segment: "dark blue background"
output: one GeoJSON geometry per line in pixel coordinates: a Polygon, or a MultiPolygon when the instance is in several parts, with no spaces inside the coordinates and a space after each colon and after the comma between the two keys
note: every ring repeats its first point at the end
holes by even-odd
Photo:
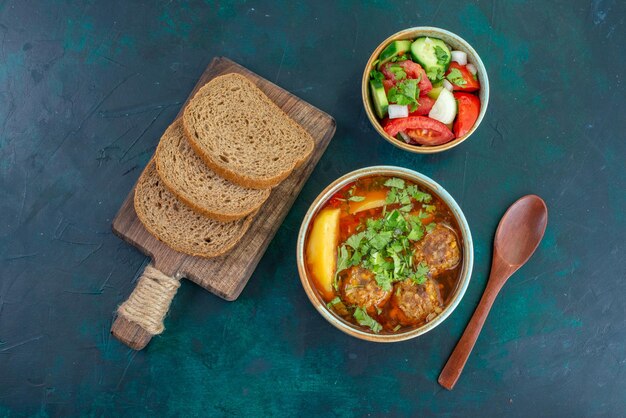
{"type": "Polygon", "coordinates": [[[337,415],[560,416],[621,415],[626,408],[626,331],[625,192],[626,124],[624,98],[626,5],[618,1],[506,1],[345,2],[257,2],[1,1],[0,10],[0,415],[279,415],[314,414],[337,415]],[[338,126],[336,135],[238,301],[226,302],[188,282],[183,283],[166,321],[167,331],[138,354],[119,343],[108,334],[114,310],[127,297],[147,259],[110,232],[110,221],[153,152],[157,142],[209,61],[216,55],[225,55],[335,116],[338,126]],[[301,219],[313,198],[333,179],[353,169],[376,164],[392,164],[412,168],[436,179],[456,198],[466,214],[474,236],[476,263],[468,293],[452,316],[438,329],[409,342],[381,345],[353,339],[332,328],[314,311],[300,286],[295,263],[295,241],[301,219]],[[370,125],[361,106],[360,76],[371,51],[390,33],[418,25],[440,26],[463,36],[481,54],[491,80],[491,100],[485,120],[471,139],[453,150],[432,156],[411,155],[381,140],[370,125]],[[527,192],[543,196],[550,210],[547,234],[534,258],[509,281],[496,303],[462,377],[453,392],[444,391],[435,380],[478,302],[488,275],[493,232],[507,205],[527,192]]]}

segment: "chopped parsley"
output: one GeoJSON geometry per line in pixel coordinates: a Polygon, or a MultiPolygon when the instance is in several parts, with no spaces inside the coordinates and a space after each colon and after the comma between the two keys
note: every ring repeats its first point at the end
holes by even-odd
{"type": "Polygon", "coordinates": [[[403,67],[397,64],[393,64],[387,67],[390,72],[394,75],[395,80],[400,80],[405,79],[407,75],[403,67]]]}
{"type": "Polygon", "coordinates": [[[419,202],[424,203],[428,203],[432,200],[432,196],[428,193],[427,193],[420,191],[418,187],[414,185],[412,185],[407,188],[407,193],[414,199],[419,202]]]}
{"type": "MultiPolygon", "coordinates": [[[[430,268],[424,261],[418,262],[414,258],[414,245],[437,226],[433,221],[424,227],[424,220],[431,218],[436,206],[429,203],[433,200],[430,194],[419,189],[417,185],[411,184],[400,178],[386,178],[383,184],[387,188],[386,203],[379,218],[367,217],[356,228],[356,232],[347,238],[337,249],[337,267],[333,284],[335,291],[339,289],[339,273],[354,266],[359,266],[370,271],[379,287],[386,291],[391,291],[395,283],[407,280],[418,285],[424,284],[430,275],[430,268]]],[[[374,333],[382,332],[383,326],[374,317],[370,316],[364,306],[346,305],[339,295],[327,303],[328,309],[345,318],[351,315],[359,325],[370,328],[374,333]]],[[[355,195],[357,188],[354,186],[346,192],[346,201],[364,201],[364,197],[355,195]]],[[[397,286],[396,292],[400,294],[401,288],[397,286]]],[[[380,309],[376,308],[377,314],[381,314],[380,309]]]]}
{"type": "Polygon", "coordinates": [[[384,184],[384,186],[392,188],[403,189],[405,188],[405,182],[403,179],[397,178],[389,178],[384,184]]]}
{"type": "Polygon", "coordinates": [[[379,71],[375,70],[372,70],[370,73],[370,78],[374,80],[380,81],[382,82],[385,78],[383,73],[379,71]]]}
{"type": "Polygon", "coordinates": [[[442,65],[448,64],[447,63],[449,59],[449,55],[445,52],[445,50],[439,46],[435,45],[434,48],[435,53],[437,60],[437,64],[442,65]]]}
{"type": "Polygon", "coordinates": [[[374,333],[379,333],[382,329],[382,325],[368,315],[366,311],[362,307],[357,307],[354,312],[353,316],[360,325],[369,327],[374,333]]]}
{"type": "Polygon", "coordinates": [[[338,248],[337,259],[337,270],[335,274],[334,286],[337,291],[338,288],[338,278],[339,272],[348,268],[353,265],[349,254],[347,249],[345,245],[343,245],[338,248]]]}
{"type": "Polygon", "coordinates": [[[467,83],[463,76],[461,72],[458,68],[453,68],[446,77],[450,82],[457,85],[462,87],[467,83]]]}
{"type": "Polygon", "coordinates": [[[411,112],[416,111],[418,104],[417,98],[419,97],[418,79],[406,79],[400,82],[399,82],[393,87],[389,89],[387,96],[389,103],[394,103],[400,105],[408,105],[411,112]]]}
{"type": "Polygon", "coordinates": [[[423,192],[415,185],[407,185],[403,179],[397,178],[390,178],[385,181],[384,186],[389,188],[386,198],[386,204],[400,205],[395,209],[383,212],[382,218],[377,219],[367,218],[362,230],[352,235],[338,248],[337,265],[337,273],[335,279],[335,286],[337,287],[338,275],[341,271],[356,265],[360,265],[373,273],[377,283],[382,289],[387,291],[391,290],[393,283],[409,279],[419,282],[425,276],[424,267],[428,273],[428,267],[424,265],[415,266],[413,259],[412,242],[420,241],[428,230],[436,225],[432,223],[424,227],[421,220],[431,215],[427,212],[432,205],[428,205],[416,215],[411,214],[414,208],[413,199],[418,202],[430,202],[432,198],[430,194],[423,192]]]}
{"type": "Polygon", "coordinates": [[[327,303],[327,305],[326,305],[328,309],[332,309],[333,306],[339,303],[342,303],[342,301],[340,297],[338,296],[337,295],[334,299],[327,303]]]}
{"type": "Polygon", "coordinates": [[[433,82],[437,82],[443,80],[444,76],[443,68],[439,67],[434,67],[426,71],[427,75],[428,78],[433,82]]]}
{"type": "Polygon", "coordinates": [[[409,57],[405,54],[401,55],[397,55],[391,58],[390,62],[399,62],[406,61],[408,58],[409,57]]]}
{"type": "Polygon", "coordinates": [[[414,276],[410,278],[417,284],[422,284],[426,281],[428,273],[429,273],[429,268],[427,264],[423,262],[421,262],[417,267],[414,276]]]}

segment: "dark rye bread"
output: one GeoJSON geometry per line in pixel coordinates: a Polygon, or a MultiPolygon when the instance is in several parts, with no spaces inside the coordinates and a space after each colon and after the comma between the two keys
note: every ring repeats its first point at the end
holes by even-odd
{"type": "Polygon", "coordinates": [[[185,133],[193,148],[209,167],[223,177],[242,186],[256,188],[267,188],[275,186],[288,176],[294,169],[308,159],[314,147],[314,141],[307,131],[288,116],[253,83],[242,75],[232,73],[214,78],[200,89],[186,107],[182,116],[185,133]]]}
{"type": "Polygon", "coordinates": [[[157,173],[154,161],[150,161],[137,183],[134,196],[134,207],[139,219],[149,232],[175,250],[190,255],[204,257],[214,257],[224,254],[234,246],[247,230],[252,220],[253,215],[234,221],[222,222],[205,217],[189,208],[175,197],[163,184],[157,173]]]}
{"type": "Polygon", "coordinates": [[[179,118],[167,129],[161,139],[156,151],[156,166],[159,176],[169,191],[194,210],[214,219],[222,221],[229,221],[242,218],[257,210],[270,195],[270,189],[253,189],[240,186],[221,177],[211,170],[193,150],[185,137],[182,127],[182,123],[179,118]]]}

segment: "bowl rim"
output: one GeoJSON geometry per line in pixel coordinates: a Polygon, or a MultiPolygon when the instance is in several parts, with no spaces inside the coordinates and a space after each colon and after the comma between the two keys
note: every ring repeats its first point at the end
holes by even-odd
{"type": "Polygon", "coordinates": [[[427,176],[410,169],[396,166],[382,165],[361,168],[350,172],[338,178],[325,188],[316,198],[310,206],[302,222],[298,235],[296,253],[298,271],[302,285],[310,301],[318,312],[332,325],[347,334],[360,339],[376,342],[394,342],[407,340],[423,334],[433,329],[443,322],[456,308],[465,294],[471,278],[474,260],[473,242],[471,232],[466,219],[459,205],[443,187],[427,176]],[[316,214],[321,209],[331,196],[347,184],[359,178],[373,175],[390,176],[396,176],[404,178],[426,187],[436,193],[448,206],[455,217],[462,235],[463,245],[463,263],[459,281],[450,301],[441,313],[433,320],[417,328],[398,334],[375,334],[360,329],[344,320],[329,310],[319,294],[310,281],[308,276],[304,257],[305,245],[310,223],[316,214]]]}
{"type": "Polygon", "coordinates": [[[369,120],[376,131],[386,140],[395,146],[410,152],[422,154],[428,154],[441,152],[454,148],[469,138],[475,131],[481,123],[486,113],[489,101],[489,80],[487,72],[483,62],[480,56],[470,44],[464,39],[458,35],[445,29],[427,26],[420,26],[402,30],[391,35],[378,45],[368,60],[363,73],[361,89],[363,105],[369,120]],[[411,145],[390,136],[383,130],[380,122],[374,113],[371,103],[369,88],[369,76],[373,63],[379,56],[383,49],[391,42],[398,39],[418,37],[421,32],[434,32],[453,39],[461,45],[468,53],[477,59],[471,61],[477,68],[477,75],[481,82],[481,89],[483,93],[481,100],[481,107],[478,118],[469,132],[460,138],[456,138],[449,142],[438,146],[419,146],[411,145]]]}

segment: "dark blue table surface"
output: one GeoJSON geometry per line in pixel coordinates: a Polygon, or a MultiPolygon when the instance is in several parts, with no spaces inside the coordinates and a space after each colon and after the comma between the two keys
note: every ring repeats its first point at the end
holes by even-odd
{"type": "Polygon", "coordinates": [[[623,415],[626,408],[625,134],[626,6],[620,1],[386,1],[258,2],[0,1],[0,415],[257,416],[337,415],[550,416],[623,415]],[[218,54],[229,57],[336,117],[338,131],[238,301],[226,302],[188,282],[184,282],[166,320],[166,332],[141,352],[133,352],[108,334],[115,308],[127,297],[148,259],[110,233],[111,220],[206,65],[218,54]],[[408,342],[383,345],[356,340],[329,326],[310,305],[299,282],[294,255],[297,231],[308,205],[331,180],[353,169],[381,163],[413,168],[440,182],[459,202],[471,226],[475,243],[475,269],[469,288],[457,310],[438,329],[408,342]],[[419,24],[443,27],[465,37],[482,56],[491,80],[491,99],[485,120],[470,140],[453,150],[430,156],[411,155],[384,142],[371,127],[361,106],[360,76],[371,51],[389,34],[419,24]],[[493,232],[507,205],[527,192],[541,195],[549,207],[549,229],[536,255],[507,284],[496,303],[458,385],[452,393],[441,388],[435,380],[479,300],[489,272],[493,232]]]}

